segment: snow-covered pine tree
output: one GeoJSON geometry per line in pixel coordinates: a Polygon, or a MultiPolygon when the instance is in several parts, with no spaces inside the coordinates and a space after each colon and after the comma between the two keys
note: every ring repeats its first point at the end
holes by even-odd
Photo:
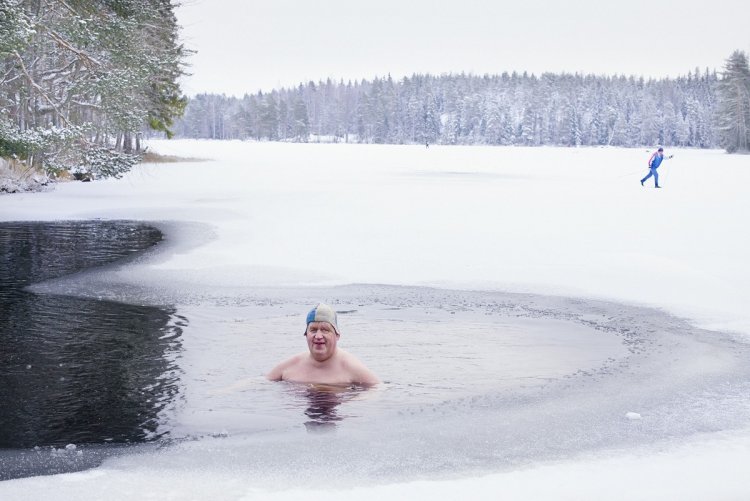
{"type": "Polygon", "coordinates": [[[178,28],[171,0],[78,0],[71,2],[52,0],[0,0],[0,119],[7,134],[0,137],[0,142],[15,138],[15,149],[2,154],[11,154],[30,164],[53,172],[60,169],[74,170],[106,176],[119,176],[138,160],[138,134],[145,125],[170,134],[173,119],[181,114],[186,104],[176,80],[183,73],[183,62],[186,52],[178,40],[178,28]]]}
{"type": "Polygon", "coordinates": [[[718,129],[722,145],[728,153],[741,152],[746,153],[750,151],[750,69],[747,54],[741,51],[736,51],[727,59],[722,77],[718,83],[718,95],[719,99],[717,113],[718,129]]]}

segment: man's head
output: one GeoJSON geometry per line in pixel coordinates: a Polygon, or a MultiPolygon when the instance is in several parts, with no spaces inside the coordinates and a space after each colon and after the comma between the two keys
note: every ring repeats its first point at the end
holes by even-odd
{"type": "Polygon", "coordinates": [[[662,154],[663,154],[663,147],[659,147],[657,151],[662,154]]]}
{"type": "Polygon", "coordinates": [[[331,357],[335,352],[339,335],[336,312],[328,305],[320,303],[308,313],[306,320],[307,326],[305,333],[310,353],[313,358],[318,361],[324,361],[331,357]]]}
{"type": "Polygon", "coordinates": [[[307,314],[306,321],[307,325],[313,322],[328,322],[333,328],[336,333],[339,335],[337,323],[337,314],[328,304],[320,303],[307,314]]]}

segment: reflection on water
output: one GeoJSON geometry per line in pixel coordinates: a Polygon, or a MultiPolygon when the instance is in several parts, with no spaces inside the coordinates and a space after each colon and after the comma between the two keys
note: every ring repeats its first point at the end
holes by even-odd
{"type": "Polygon", "coordinates": [[[164,435],[165,413],[174,405],[178,390],[178,373],[174,360],[180,349],[179,335],[186,322],[172,310],[61,296],[35,294],[22,289],[27,285],[114,261],[151,247],[162,238],[158,230],[138,223],[118,222],[59,222],[55,223],[0,223],[0,403],[0,448],[12,448],[45,445],[148,441],[164,435]]]}
{"type": "Polygon", "coordinates": [[[306,399],[304,414],[308,419],[304,423],[308,432],[317,432],[333,430],[337,423],[345,418],[339,414],[338,407],[343,403],[356,398],[365,388],[355,386],[344,387],[314,384],[316,385],[306,385],[298,390],[302,398],[306,399]]]}

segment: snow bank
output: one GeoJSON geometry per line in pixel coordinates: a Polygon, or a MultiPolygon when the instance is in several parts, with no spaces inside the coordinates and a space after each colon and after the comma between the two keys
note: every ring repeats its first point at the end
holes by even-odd
{"type": "Polygon", "coordinates": [[[39,191],[46,188],[50,182],[49,178],[45,175],[31,169],[20,169],[17,162],[0,157],[0,194],[5,193],[15,193],[29,191],[39,191]]]}
{"type": "Polygon", "coordinates": [[[94,499],[124,500],[129,499],[194,499],[262,501],[323,500],[342,501],[356,499],[361,501],[431,499],[461,499],[484,500],[510,499],[545,500],[650,500],[677,499],[688,501],[748,499],[746,471],[750,437],[727,434],[703,438],[686,445],[624,452],[616,454],[546,464],[472,478],[453,478],[433,481],[423,480],[393,484],[376,484],[345,488],[336,487],[338,478],[318,478],[305,488],[285,489],[282,483],[275,488],[258,488],[256,479],[243,474],[241,470],[217,470],[208,464],[191,464],[162,465],[158,468],[129,464],[121,467],[109,466],[79,473],[7,481],[0,484],[0,492],[5,501],[20,501],[31,499],[81,500],[94,499]]]}

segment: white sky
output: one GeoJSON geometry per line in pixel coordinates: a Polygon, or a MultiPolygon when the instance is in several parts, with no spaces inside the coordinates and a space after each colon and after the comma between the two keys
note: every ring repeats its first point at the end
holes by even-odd
{"type": "Polygon", "coordinates": [[[203,91],[237,95],[328,78],[358,79],[391,74],[394,78],[427,72],[438,74],[450,72],[495,73],[524,70],[538,74],[546,71],[637,75],[659,77],[683,75],[697,67],[719,69],[734,49],[750,51],[750,32],[746,26],[750,15],[750,3],[746,0],[681,0],[632,0],[615,2],[600,0],[517,0],[512,3],[501,0],[315,0],[184,0],[177,12],[186,45],[197,52],[191,59],[190,75],[182,84],[189,96],[203,91]]]}

